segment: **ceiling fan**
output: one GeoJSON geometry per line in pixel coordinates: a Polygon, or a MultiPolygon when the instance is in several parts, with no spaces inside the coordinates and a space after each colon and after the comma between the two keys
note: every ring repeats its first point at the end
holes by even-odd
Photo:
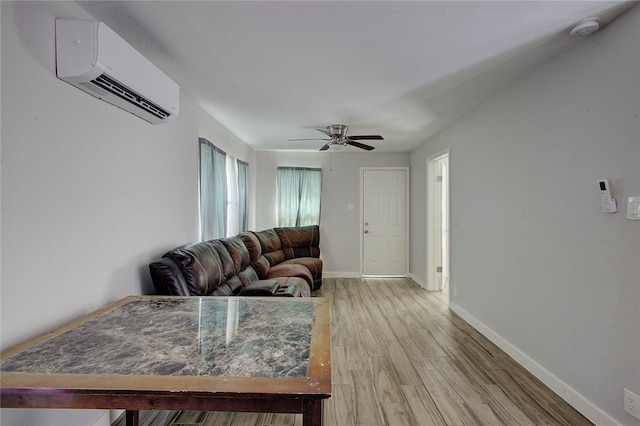
{"type": "Polygon", "coordinates": [[[340,124],[333,124],[335,125],[330,125],[325,129],[315,129],[325,134],[328,138],[295,139],[291,139],[288,141],[315,140],[321,140],[328,141],[325,145],[320,148],[320,151],[330,150],[339,150],[349,145],[369,151],[375,148],[372,146],[357,142],[355,140],[384,140],[382,136],[378,135],[367,135],[347,136],[348,126],[340,124]]]}

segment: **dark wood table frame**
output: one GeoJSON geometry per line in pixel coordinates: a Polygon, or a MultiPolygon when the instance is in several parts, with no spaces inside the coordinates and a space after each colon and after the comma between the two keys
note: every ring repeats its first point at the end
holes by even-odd
{"type": "MultiPolygon", "coordinates": [[[[331,396],[330,325],[329,303],[325,298],[312,298],[315,307],[307,378],[260,377],[158,376],[122,375],[18,373],[2,372],[0,376],[0,407],[9,408],[126,409],[127,425],[137,425],[139,410],[230,411],[235,412],[303,413],[303,426],[319,426],[323,424],[323,401],[331,396]]],[[[55,337],[103,313],[107,312],[133,300],[139,300],[155,296],[131,296],[3,352],[0,359],[4,360],[40,343],[55,337]]],[[[270,298],[275,303],[296,303],[298,298],[270,298]]]]}

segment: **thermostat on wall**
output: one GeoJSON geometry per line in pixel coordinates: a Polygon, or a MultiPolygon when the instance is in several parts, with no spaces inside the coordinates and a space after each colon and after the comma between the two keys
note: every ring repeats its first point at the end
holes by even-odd
{"type": "Polygon", "coordinates": [[[612,197],[610,187],[607,179],[602,179],[598,181],[601,199],[602,208],[604,212],[613,213],[617,212],[617,205],[616,200],[612,197]]]}

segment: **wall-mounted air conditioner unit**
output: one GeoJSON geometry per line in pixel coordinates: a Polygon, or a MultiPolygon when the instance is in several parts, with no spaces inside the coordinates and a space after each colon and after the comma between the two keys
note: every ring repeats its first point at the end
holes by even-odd
{"type": "Polygon", "coordinates": [[[178,85],[102,22],[82,20],[56,19],[56,57],[57,77],[103,100],[119,107],[151,123],[160,123],[174,119],[179,113],[179,95],[180,89],[178,85]]]}

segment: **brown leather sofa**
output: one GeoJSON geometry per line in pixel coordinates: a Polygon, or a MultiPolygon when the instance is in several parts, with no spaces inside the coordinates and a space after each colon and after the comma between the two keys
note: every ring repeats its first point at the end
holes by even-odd
{"type": "Polygon", "coordinates": [[[226,296],[239,295],[262,296],[310,296],[312,291],[319,289],[322,284],[322,261],[319,257],[319,226],[275,228],[257,232],[247,231],[234,237],[193,243],[176,248],[164,254],[160,259],[149,264],[150,273],[157,294],[188,296],[226,296]]]}

